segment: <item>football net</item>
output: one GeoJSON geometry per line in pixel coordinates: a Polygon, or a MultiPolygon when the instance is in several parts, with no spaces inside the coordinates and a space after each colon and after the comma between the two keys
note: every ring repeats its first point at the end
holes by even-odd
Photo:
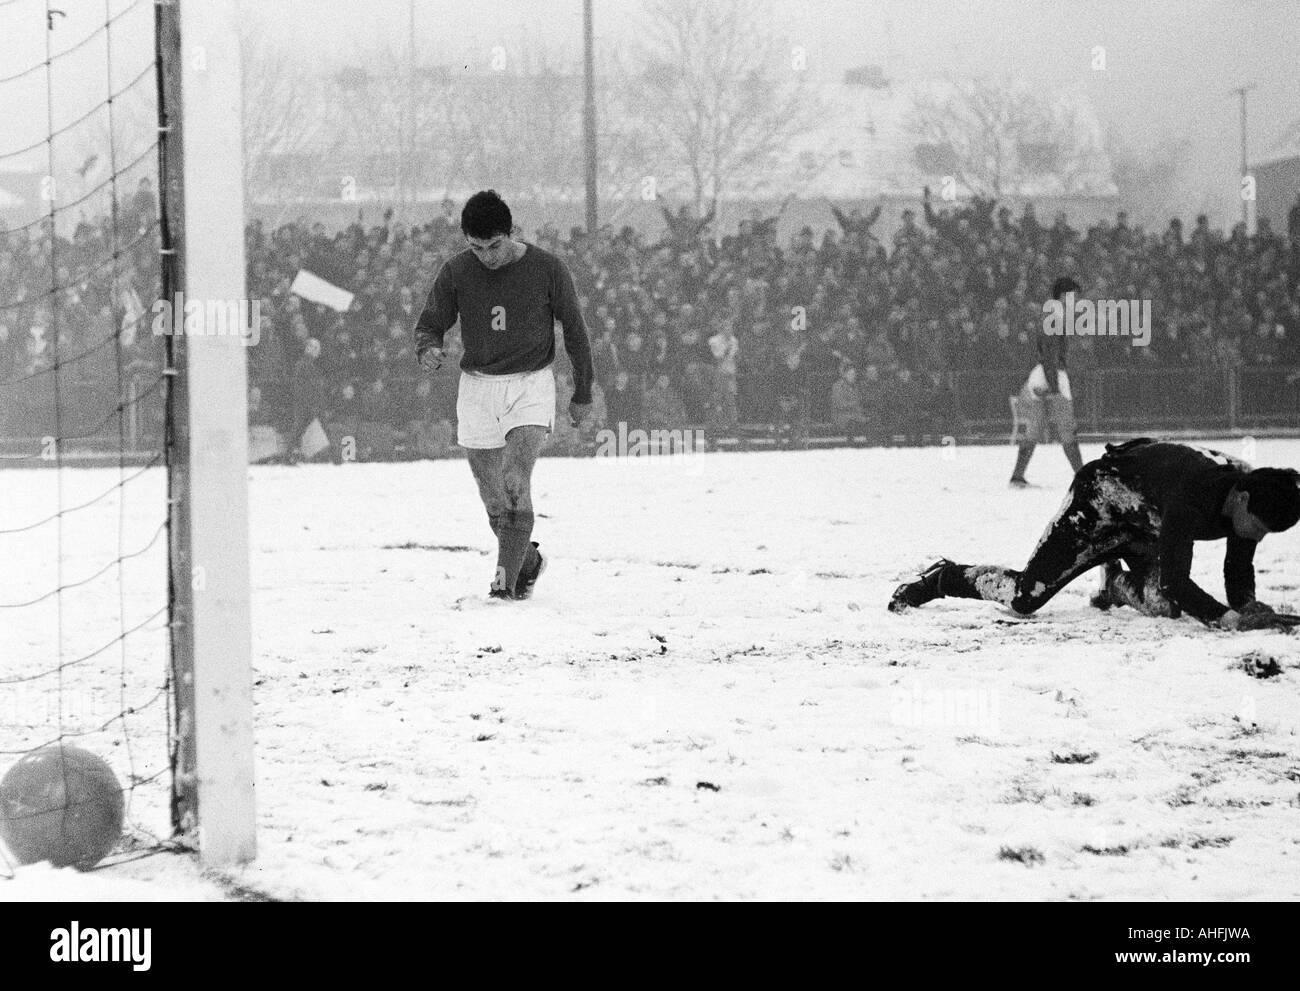
{"type": "MultiPolygon", "coordinates": [[[[251,858],[251,704],[242,686],[235,704],[235,749],[203,748],[205,687],[220,694],[247,681],[247,544],[243,465],[235,479],[232,467],[247,447],[233,442],[209,456],[211,424],[193,423],[189,407],[196,376],[216,399],[226,426],[244,416],[242,353],[231,355],[159,331],[159,307],[192,285],[212,291],[211,264],[201,258],[187,270],[184,155],[188,70],[182,63],[182,18],[186,42],[224,44],[233,3],[112,0],[54,6],[46,0],[11,0],[0,7],[0,100],[16,123],[0,132],[0,486],[0,759],[0,776],[26,755],[50,746],[84,748],[107,762],[121,784],[126,813],[123,837],[103,863],[110,864],[171,848],[200,849],[218,863],[251,858]],[[205,562],[195,530],[212,517],[194,503],[196,486],[211,483],[214,462],[229,476],[218,486],[233,510],[233,528],[211,537],[244,543],[205,562]],[[202,597],[213,581],[221,581],[236,620],[227,638],[215,637],[202,597]],[[220,793],[232,772],[247,795],[247,805],[220,793]],[[224,809],[205,817],[201,798],[208,784],[224,809]],[[199,666],[206,653],[221,658],[209,674],[199,666]]],[[[198,104],[225,102],[216,133],[238,132],[239,99],[193,87],[198,104]]],[[[232,190],[240,212],[238,140],[220,156],[207,155],[206,169],[236,174],[232,190]]],[[[242,267],[241,213],[235,213],[235,251],[228,222],[213,233],[242,267]]],[[[13,872],[15,858],[0,846],[0,876],[13,872]]],[[[231,209],[229,177],[219,203],[231,209]]]]}

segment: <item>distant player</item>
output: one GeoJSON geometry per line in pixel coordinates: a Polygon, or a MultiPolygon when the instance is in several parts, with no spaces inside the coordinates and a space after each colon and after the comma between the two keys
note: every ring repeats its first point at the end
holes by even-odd
{"type": "Polygon", "coordinates": [[[564,342],[574,370],[574,392],[568,409],[575,428],[590,410],[593,369],[588,339],[571,275],[560,259],[532,244],[515,239],[511,211],[494,190],[477,193],[466,202],[461,215],[461,229],[468,247],[442,265],[416,326],[417,359],[425,369],[436,370],[444,360],[444,337],[459,319],[464,350],[457,402],[458,443],[467,449],[469,463],[499,546],[496,567],[489,594],[494,599],[520,599],[529,597],[545,563],[536,543],[531,541],[535,518],[531,495],[531,472],[555,420],[555,381],[551,366],[555,356],[555,321],[562,325],[564,342]]]}
{"type": "MultiPolygon", "coordinates": [[[[1014,487],[1024,487],[1028,485],[1025,473],[1037,443],[1050,442],[1050,432],[1053,428],[1075,473],[1083,466],[1077,438],[1072,395],[1066,365],[1067,335],[1052,336],[1040,334],[1037,345],[1040,362],[1035,366],[1021,391],[1022,408],[1027,416],[1025,435],[1018,445],[1017,460],[1009,483],[1014,487]]],[[[1066,293],[1078,293],[1081,287],[1069,277],[1056,279],[1052,291],[1053,299],[1062,300],[1066,293]]]]}
{"type": "Polygon", "coordinates": [[[1023,614],[1032,614],[1081,573],[1104,564],[1104,587],[1091,601],[1098,609],[1126,604],[1148,615],[1178,617],[1182,611],[1209,625],[1227,629],[1253,629],[1294,624],[1295,618],[1281,615],[1256,600],[1253,560],[1256,545],[1265,535],[1290,529],[1300,518],[1300,475],[1291,469],[1254,468],[1220,453],[1183,444],[1143,438],[1108,446],[1104,456],[1085,465],[1073,480],[1067,499],[1043,535],[1023,572],[991,565],[969,566],[940,559],[916,580],[897,587],[888,608],[896,612],[946,596],[992,600],[1023,614]],[[1190,579],[1194,542],[1227,538],[1223,573],[1228,604],[1219,603],[1190,579]]]}

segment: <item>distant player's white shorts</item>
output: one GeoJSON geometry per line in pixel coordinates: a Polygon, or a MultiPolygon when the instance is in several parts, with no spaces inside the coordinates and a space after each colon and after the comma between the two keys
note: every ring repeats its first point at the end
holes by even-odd
{"type": "Polygon", "coordinates": [[[556,407],[556,389],[553,370],[549,366],[536,371],[504,375],[487,375],[462,372],[457,396],[458,444],[463,447],[478,449],[496,449],[504,446],[507,432],[521,425],[542,425],[549,431],[553,430],[556,407]]]}
{"type": "MultiPolygon", "coordinates": [[[[1048,384],[1043,364],[1037,364],[1031,372],[1021,391],[1023,395],[1032,396],[1036,395],[1040,396],[1048,391],[1048,384]]],[[[1058,392],[1067,400],[1073,400],[1068,374],[1064,369],[1058,369],[1058,392]]]]}
{"type": "Polygon", "coordinates": [[[1042,366],[1037,365],[1018,396],[1018,442],[1050,443],[1054,432],[1057,440],[1064,445],[1077,441],[1077,427],[1069,381],[1064,369],[1058,372],[1058,394],[1046,394],[1047,382],[1042,366]]]}

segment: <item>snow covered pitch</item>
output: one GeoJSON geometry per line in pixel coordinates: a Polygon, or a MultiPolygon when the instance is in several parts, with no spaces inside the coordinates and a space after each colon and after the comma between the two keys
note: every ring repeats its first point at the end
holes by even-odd
{"type": "MultiPolygon", "coordinates": [[[[1043,488],[1009,491],[1010,447],[694,455],[675,459],[543,459],[536,472],[537,533],[550,564],[531,602],[487,603],[491,536],[465,462],[251,468],[260,859],[216,882],[180,858],[153,855],[82,877],[35,866],[0,884],[0,897],[230,897],[237,888],[281,898],[1256,899],[1300,896],[1300,640],[1288,633],[1212,633],[1195,623],[1089,609],[1090,574],[1025,621],[983,602],[946,600],[897,617],[884,608],[896,583],[937,556],[1021,566],[1062,498],[1069,472],[1058,447],[1041,447],[1029,472],[1043,488]]],[[[159,682],[158,636],[124,658],[114,652],[78,667],[71,691],[93,715],[116,712],[123,667],[141,682],[126,691],[143,702],[159,682]]],[[[1268,537],[1256,557],[1260,597],[1274,605],[1300,606],[1300,532],[1268,537]]],[[[54,615],[48,602],[3,627],[0,679],[50,656],[54,615]]],[[[81,578],[118,553],[116,505],[73,530],[63,578],[81,578]]],[[[69,655],[104,621],[117,628],[117,584],[99,580],[64,606],[69,655]]],[[[6,473],[8,526],[40,517],[52,505],[54,472],[6,473]]],[[[159,600],[162,546],[132,561],[126,599],[131,622],[145,618],[159,600]]],[[[166,766],[161,705],[127,721],[140,777],[166,766]]],[[[22,600],[52,585],[53,562],[33,557],[0,577],[4,601],[22,600]]],[[[127,500],[128,550],[151,535],[162,478],[150,477],[127,500]]],[[[166,835],[164,778],[136,789],[132,819],[166,835]]],[[[65,472],[67,505],[116,482],[117,471],[65,472]]],[[[1220,596],[1222,544],[1199,544],[1194,578],[1220,596]]],[[[1256,464],[1300,465],[1300,441],[1259,441],[1256,464]]],[[[0,749],[41,742],[39,727],[3,721],[0,749]]],[[[86,742],[126,777],[125,757],[111,730],[86,742]]],[[[20,689],[29,723],[50,695],[20,689]]]]}

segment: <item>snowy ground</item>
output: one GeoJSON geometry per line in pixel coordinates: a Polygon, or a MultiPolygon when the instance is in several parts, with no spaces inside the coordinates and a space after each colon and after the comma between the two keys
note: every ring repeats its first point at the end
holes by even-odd
{"type": "MultiPolygon", "coordinates": [[[[1008,491],[1011,450],[982,447],[703,455],[672,460],[543,459],[536,472],[537,534],[551,564],[529,603],[487,603],[491,535],[464,462],[251,469],[259,827],[258,862],[220,877],[202,876],[185,857],[128,855],[87,877],[30,866],[0,885],[0,897],[225,897],[437,899],[504,898],[1254,899],[1300,897],[1300,640],[1284,633],[1214,634],[1194,623],[1089,609],[1090,575],[1023,622],[984,602],[943,602],[897,617],[883,607],[898,580],[938,556],[1021,565],[1062,497],[1069,472],[1059,448],[1041,448],[1029,474],[1044,487],[1008,491]],[[1257,679],[1241,668],[1251,650],[1274,656],[1281,673],[1257,679]]],[[[77,700],[96,716],[151,697],[161,682],[160,636],[84,665],[77,700]]],[[[49,660],[54,604],[41,604],[0,632],[0,679],[49,660]]],[[[1300,533],[1269,537],[1256,555],[1261,598],[1300,605],[1300,533]]],[[[21,749],[49,736],[50,689],[0,683],[0,701],[27,721],[6,719],[0,749],[21,749]]],[[[119,547],[115,505],[66,535],[65,582],[90,574],[119,547]]],[[[75,655],[96,623],[119,627],[116,583],[64,607],[65,651],[75,655]]],[[[54,472],[0,473],[0,483],[19,494],[0,527],[35,521],[54,498],[54,472]]],[[[137,778],[164,767],[163,708],[158,704],[127,719],[137,778]]],[[[21,601],[50,587],[57,574],[29,541],[0,582],[0,601],[21,601]]],[[[157,521],[158,478],[144,477],[126,505],[127,550],[147,542],[157,521]]],[[[123,597],[129,627],[160,605],[153,552],[134,560],[145,573],[123,597]]],[[[161,779],[135,789],[132,824],[165,836],[165,790],[161,779]]],[[[65,506],[116,483],[117,471],[64,472],[65,506]]],[[[1219,595],[1222,545],[1199,545],[1196,579],[1219,595]]],[[[119,722],[87,743],[128,776],[119,722]]],[[[1300,441],[1260,441],[1257,464],[1300,464],[1300,441]]]]}

